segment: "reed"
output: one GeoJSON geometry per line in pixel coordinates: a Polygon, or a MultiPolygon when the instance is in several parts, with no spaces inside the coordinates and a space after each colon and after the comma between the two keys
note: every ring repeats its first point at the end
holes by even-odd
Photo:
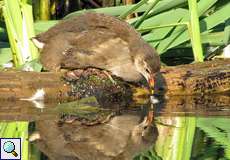
{"type": "Polygon", "coordinates": [[[39,56],[37,48],[33,45],[30,39],[35,36],[35,34],[33,28],[33,24],[32,7],[26,3],[22,3],[21,1],[17,0],[4,0],[3,12],[4,18],[6,25],[9,41],[10,43],[13,56],[14,63],[16,67],[18,67],[23,64],[32,60],[33,59],[38,58],[39,56]]]}
{"type": "Polygon", "coordinates": [[[168,124],[162,123],[160,122],[161,118],[159,118],[159,122],[158,122],[157,126],[161,131],[161,132],[165,134],[157,136],[159,137],[155,145],[155,149],[159,156],[163,159],[187,160],[191,159],[191,154],[192,150],[193,142],[196,126],[196,118],[194,117],[190,117],[178,116],[176,117],[165,117],[162,119],[166,119],[168,124]]]}
{"type": "Polygon", "coordinates": [[[49,20],[50,18],[50,0],[40,0],[40,11],[39,9],[40,16],[40,20],[49,20]]]}
{"type": "Polygon", "coordinates": [[[188,30],[191,38],[192,48],[193,50],[194,60],[198,62],[202,62],[204,58],[203,53],[202,47],[201,45],[200,30],[199,17],[198,15],[197,2],[193,0],[188,0],[189,8],[190,18],[188,30]]]}

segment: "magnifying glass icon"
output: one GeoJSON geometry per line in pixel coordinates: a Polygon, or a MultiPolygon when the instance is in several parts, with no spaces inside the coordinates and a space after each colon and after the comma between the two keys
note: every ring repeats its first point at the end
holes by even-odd
{"type": "Polygon", "coordinates": [[[13,142],[9,141],[8,141],[3,144],[3,148],[5,152],[13,154],[13,156],[17,157],[18,155],[15,150],[15,146],[13,142]]]}

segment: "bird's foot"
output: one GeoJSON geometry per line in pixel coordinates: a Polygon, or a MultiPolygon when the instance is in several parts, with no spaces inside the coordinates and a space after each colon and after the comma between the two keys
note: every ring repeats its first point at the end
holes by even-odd
{"type": "Polygon", "coordinates": [[[79,78],[84,71],[83,69],[76,69],[78,70],[66,71],[66,75],[65,78],[67,78],[69,80],[75,80],[79,79],[79,78]]]}
{"type": "Polygon", "coordinates": [[[115,82],[114,80],[110,74],[106,71],[105,70],[103,71],[104,73],[115,86],[117,84],[116,80],[115,82]]]}

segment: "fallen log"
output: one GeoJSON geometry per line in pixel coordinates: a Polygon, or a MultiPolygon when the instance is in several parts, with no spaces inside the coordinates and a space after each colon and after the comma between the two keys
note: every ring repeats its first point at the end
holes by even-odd
{"type": "MultiPolygon", "coordinates": [[[[78,71],[79,77],[75,79],[70,79],[63,73],[44,72],[38,73],[40,72],[6,71],[0,72],[0,98],[5,99],[16,100],[22,98],[29,98],[39,89],[43,89],[45,92],[45,99],[54,99],[58,101],[77,99],[89,96],[95,96],[101,98],[103,102],[109,99],[113,99],[113,102],[126,100],[132,97],[133,93],[132,87],[118,78],[113,77],[117,84],[112,83],[108,77],[102,72],[96,69],[89,69],[84,71],[78,71]]],[[[200,94],[221,93],[230,91],[230,59],[218,60],[200,63],[176,66],[172,67],[163,67],[158,75],[156,79],[156,93],[162,94],[167,96],[184,95],[193,95],[200,94]]],[[[148,93],[146,88],[144,88],[145,93],[148,93]]]]}
{"type": "Polygon", "coordinates": [[[12,71],[11,71],[2,71],[4,72],[0,72],[0,97],[1,99],[10,100],[17,100],[21,98],[28,98],[32,96],[36,91],[43,88],[45,90],[47,99],[55,99],[60,100],[68,98],[67,92],[71,90],[70,86],[66,85],[64,81],[62,81],[61,77],[61,73],[35,72],[12,71]]]}
{"type": "Polygon", "coordinates": [[[166,67],[162,69],[160,74],[158,77],[158,85],[157,83],[158,90],[162,90],[167,95],[189,95],[213,93],[217,93],[226,92],[230,90],[230,59],[225,59],[227,60],[221,60],[209,61],[201,63],[190,64],[171,67],[166,67]]]}

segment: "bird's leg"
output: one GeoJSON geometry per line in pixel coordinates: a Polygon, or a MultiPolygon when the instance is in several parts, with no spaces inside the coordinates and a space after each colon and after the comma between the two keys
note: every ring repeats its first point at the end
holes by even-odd
{"type": "Polygon", "coordinates": [[[115,85],[117,84],[116,81],[114,81],[111,75],[105,70],[103,70],[103,73],[108,77],[111,82],[115,85]]]}
{"type": "Polygon", "coordinates": [[[79,79],[79,78],[84,71],[83,69],[79,69],[75,70],[71,70],[73,71],[69,70],[71,71],[65,70],[62,71],[65,73],[66,73],[65,76],[68,80],[75,80],[79,79]]]}
{"type": "Polygon", "coordinates": [[[154,119],[154,107],[152,103],[151,106],[149,113],[148,111],[147,120],[147,124],[150,125],[151,125],[154,119]]]}
{"type": "Polygon", "coordinates": [[[147,119],[147,124],[150,125],[152,124],[154,117],[154,111],[152,110],[148,112],[147,119]]]}

